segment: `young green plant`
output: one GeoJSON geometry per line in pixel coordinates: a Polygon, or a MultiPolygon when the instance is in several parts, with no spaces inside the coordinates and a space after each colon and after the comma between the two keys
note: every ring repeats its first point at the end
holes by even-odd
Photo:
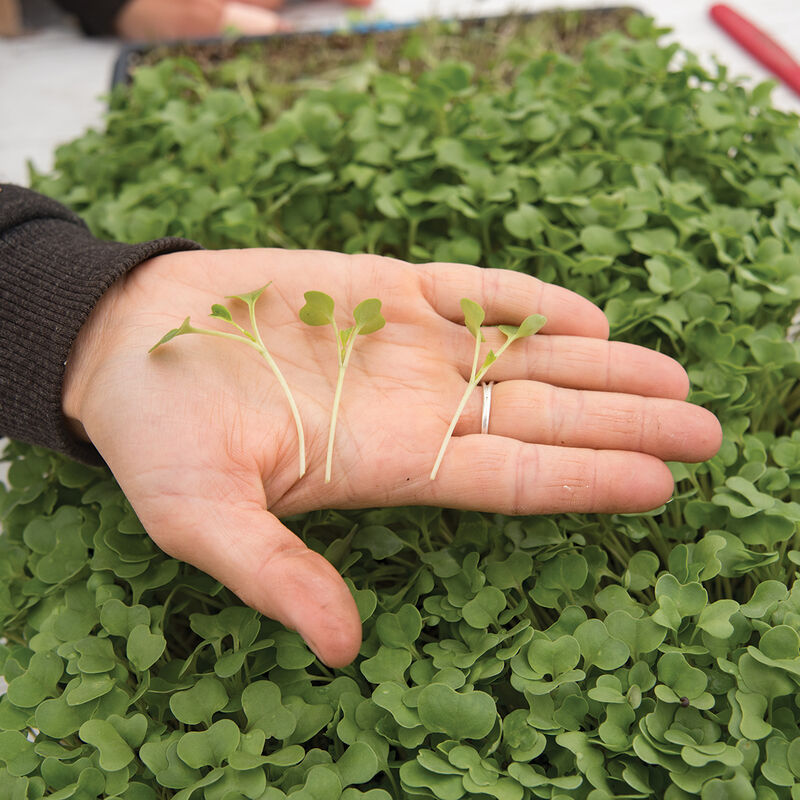
{"type": "Polygon", "coordinates": [[[463,298],[460,302],[464,315],[466,327],[475,339],[475,346],[470,378],[464,393],[447,430],[430,475],[431,480],[435,479],[456,425],[473,390],[482,381],[490,367],[514,341],[536,334],[545,325],[546,319],[542,314],[529,315],[519,326],[503,325],[497,326],[499,331],[505,335],[506,340],[496,351],[489,351],[480,367],[478,366],[481,343],[485,341],[481,328],[486,314],[479,304],[467,298],[463,298]]]}
{"type": "Polygon", "coordinates": [[[230,310],[223,304],[214,304],[209,316],[227,322],[240,333],[234,333],[194,327],[187,316],[179,327],[171,330],[166,334],[151,348],[149,353],[179,335],[192,334],[201,334],[223,338],[241,342],[255,349],[266,361],[286,396],[297,431],[299,451],[299,476],[303,477],[306,470],[305,438],[302,423],[297,406],[287,382],[277,364],[264,344],[255,315],[255,304],[271,282],[264,286],[244,294],[229,296],[225,299],[238,299],[247,304],[252,331],[248,331],[235,321],[230,310]]]}
{"type": "Polygon", "coordinates": [[[337,347],[338,373],[332,408],[326,457],[325,482],[330,482],[332,471],[332,457],[336,425],[344,378],[356,338],[360,335],[367,335],[381,329],[386,323],[380,311],[382,302],[376,298],[369,298],[358,304],[353,311],[354,325],[340,331],[334,317],[334,300],[328,295],[319,291],[309,291],[304,294],[306,303],[299,313],[300,319],[308,325],[315,326],[330,324],[333,328],[337,347]]]}

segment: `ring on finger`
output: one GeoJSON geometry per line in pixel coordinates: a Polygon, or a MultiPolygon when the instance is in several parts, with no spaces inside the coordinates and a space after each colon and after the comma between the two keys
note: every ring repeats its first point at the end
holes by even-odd
{"type": "Polygon", "coordinates": [[[491,410],[492,388],[495,382],[493,381],[489,381],[481,384],[483,391],[483,401],[481,419],[481,428],[480,432],[484,434],[488,433],[490,414],[491,410]]]}

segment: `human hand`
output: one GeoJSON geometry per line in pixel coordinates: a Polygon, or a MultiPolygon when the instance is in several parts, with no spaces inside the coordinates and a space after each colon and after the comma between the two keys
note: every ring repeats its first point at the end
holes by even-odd
{"type": "MultiPolygon", "coordinates": [[[[147,531],[164,551],[213,575],[252,607],[298,631],[323,661],[336,667],[350,662],[359,650],[361,634],[358,611],[339,573],[282,525],[279,517],[315,509],[423,504],[517,514],[568,512],[634,512],[656,507],[670,498],[674,482],[664,460],[700,461],[714,455],[721,441],[720,425],[708,411],[684,402],[689,384],[684,370],[668,356],[633,345],[607,341],[608,326],[602,311],[578,295],[519,273],[448,264],[412,265],[386,258],[307,251],[244,250],[173,253],[146,261],[106,293],[82,329],[68,363],[63,396],[64,414],[91,440],[114,473],[147,531]],[[549,319],[541,334],[515,343],[486,376],[496,381],[488,434],[480,434],[481,392],[473,393],[435,481],[428,479],[434,458],[469,376],[474,340],[464,326],[459,300],[468,296],[487,309],[486,324],[517,324],[530,313],[543,313],[549,319]],[[149,348],[188,314],[197,325],[222,298],[271,282],[256,308],[261,334],[295,395],[307,436],[308,472],[298,479],[298,441],[288,404],[271,372],[253,349],[214,337],[184,336],[148,355],[149,348]],[[323,481],[329,417],[337,369],[331,328],[310,328],[298,319],[304,292],[313,289],[331,294],[343,316],[367,296],[381,298],[387,327],[357,342],[345,381],[335,444],[332,482],[323,481]]],[[[488,328],[487,348],[503,338],[488,328]]],[[[202,327],[226,329],[225,323],[209,319],[202,327]]],[[[233,307],[247,324],[245,305],[233,307]]]]}
{"type": "MultiPolygon", "coordinates": [[[[275,12],[284,5],[282,0],[128,0],[117,16],[115,28],[118,34],[125,39],[169,39],[216,36],[231,28],[245,35],[266,35],[290,29],[290,26],[275,12]]],[[[344,0],[346,5],[363,7],[371,4],[371,0],[344,0]]]]}

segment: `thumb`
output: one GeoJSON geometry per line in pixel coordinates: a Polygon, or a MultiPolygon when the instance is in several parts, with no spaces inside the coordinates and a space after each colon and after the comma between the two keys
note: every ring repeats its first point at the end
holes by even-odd
{"type": "Polygon", "coordinates": [[[226,503],[197,500],[178,507],[170,503],[169,511],[155,516],[149,526],[145,517],[142,522],[156,543],[171,555],[192,564],[213,576],[234,592],[249,606],[297,631],[320,659],[329,666],[340,667],[348,664],[357,656],[361,643],[361,621],[354,599],[338,571],[321,555],[311,550],[264,507],[254,503],[226,503]]]}

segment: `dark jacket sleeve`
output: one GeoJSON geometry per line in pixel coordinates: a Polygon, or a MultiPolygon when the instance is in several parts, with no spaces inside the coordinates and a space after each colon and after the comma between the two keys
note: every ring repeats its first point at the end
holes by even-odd
{"type": "Polygon", "coordinates": [[[199,245],[185,239],[167,238],[135,245],[96,240],[78,217],[63,206],[43,195],[12,185],[0,184],[0,434],[60,451],[80,460],[98,464],[99,457],[95,449],[72,436],[62,412],[61,397],[65,365],[73,342],[97,301],[115,280],[152,256],[182,250],[199,249],[199,245]]]}
{"type": "Polygon", "coordinates": [[[94,36],[111,36],[115,34],[114,24],[116,17],[128,0],[54,0],[60,7],[77,18],[84,32],[94,36]]]}

